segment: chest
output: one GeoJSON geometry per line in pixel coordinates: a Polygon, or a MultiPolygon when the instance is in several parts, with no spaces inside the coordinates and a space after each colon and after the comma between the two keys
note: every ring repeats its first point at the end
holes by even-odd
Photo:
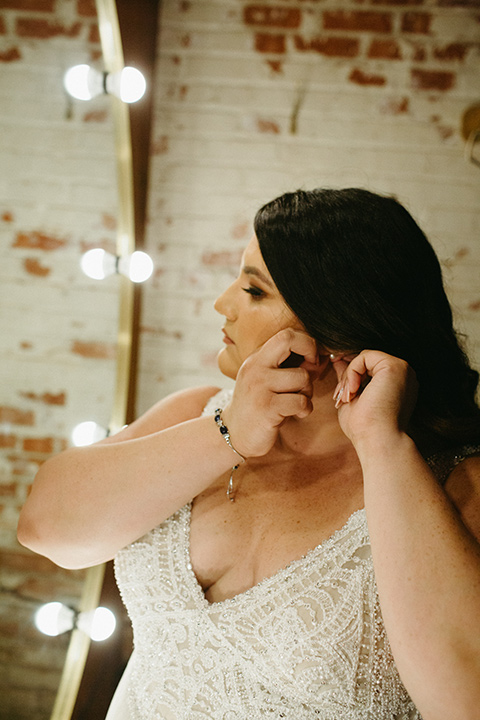
{"type": "Polygon", "coordinates": [[[360,474],[355,467],[346,472],[325,473],[317,464],[303,464],[299,466],[267,466],[260,464],[241,469],[235,479],[235,502],[229,502],[226,493],[229,474],[222,477],[205,493],[196,498],[192,508],[190,532],[190,557],[193,569],[208,601],[216,602],[235,596],[256,585],[264,579],[272,576],[293,561],[301,558],[324,541],[345,524],[351,514],[363,506],[363,489],[360,474]]]}

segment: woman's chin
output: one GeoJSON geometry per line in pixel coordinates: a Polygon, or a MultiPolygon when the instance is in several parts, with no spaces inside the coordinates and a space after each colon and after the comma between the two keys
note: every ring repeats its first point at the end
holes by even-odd
{"type": "Polygon", "coordinates": [[[232,379],[235,380],[239,369],[237,363],[229,355],[227,347],[220,349],[217,358],[217,362],[219,369],[223,375],[232,379]]]}

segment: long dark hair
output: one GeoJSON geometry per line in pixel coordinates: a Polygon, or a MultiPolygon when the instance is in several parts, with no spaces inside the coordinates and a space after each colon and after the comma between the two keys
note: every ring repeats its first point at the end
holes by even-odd
{"type": "Polygon", "coordinates": [[[287,193],[263,206],[256,215],[254,226],[263,258],[275,283],[286,302],[319,344],[334,351],[358,352],[364,349],[376,349],[406,360],[416,372],[419,385],[419,395],[412,423],[418,432],[429,437],[429,444],[446,446],[480,441],[480,410],[474,401],[479,375],[470,365],[453,327],[451,309],[444,290],[440,265],[432,247],[414,219],[397,200],[360,189],[320,189],[287,193]]]}

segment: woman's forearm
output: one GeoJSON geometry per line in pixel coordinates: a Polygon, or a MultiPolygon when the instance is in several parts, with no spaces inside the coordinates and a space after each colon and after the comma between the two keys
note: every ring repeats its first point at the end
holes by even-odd
{"type": "Polygon", "coordinates": [[[364,474],[365,503],[375,570],[383,617],[394,656],[402,679],[426,720],[473,718],[480,708],[480,556],[478,543],[466,529],[456,511],[408,436],[399,432],[386,437],[364,438],[357,448],[364,474]]]}
{"type": "Polygon", "coordinates": [[[41,467],[28,500],[21,513],[18,536],[21,543],[65,567],[84,567],[108,560],[121,548],[146,533],[204,490],[220,475],[228,470],[238,459],[222,438],[211,415],[187,421],[138,439],[94,445],[87,448],[73,448],[50,459],[41,467]]]}

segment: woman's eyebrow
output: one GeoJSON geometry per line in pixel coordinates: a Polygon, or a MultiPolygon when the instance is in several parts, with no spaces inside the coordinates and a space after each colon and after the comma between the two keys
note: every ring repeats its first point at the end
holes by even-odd
{"type": "Polygon", "coordinates": [[[257,277],[261,280],[267,285],[272,288],[274,287],[273,283],[264,273],[254,266],[247,266],[243,266],[242,272],[248,275],[252,275],[257,277]]]}

